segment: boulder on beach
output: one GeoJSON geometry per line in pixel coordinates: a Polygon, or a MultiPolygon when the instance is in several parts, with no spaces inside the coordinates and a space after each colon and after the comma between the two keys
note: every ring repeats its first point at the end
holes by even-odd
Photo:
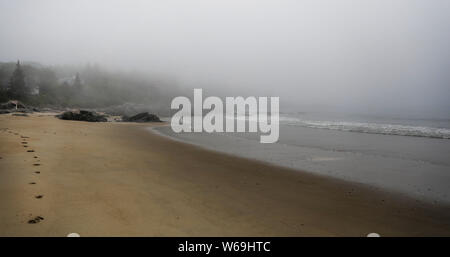
{"type": "Polygon", "coordinates": [[[57,117],[63,120],[74,120],[78,121],[97,122],[106,122],[107,118],[103,115],[94,112],[83,110],[79,110],[81,111],[67,111],[59,115],[57,115],[57,117]]]}
{"type": "Polygon", "coordinates": [[[122,121],[127,122],[162,122],[158,116],[154,114],[151,114],[147,112],[144,112],[130,117],[124,116],[122,117],[122,121]]]}

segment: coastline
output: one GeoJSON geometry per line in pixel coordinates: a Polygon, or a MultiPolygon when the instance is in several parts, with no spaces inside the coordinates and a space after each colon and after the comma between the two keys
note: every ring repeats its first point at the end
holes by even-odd
{"type": "Polygon", "coordinates": [[[0,204],[0,236],[64,236],[74,232],[84,236],[365,236],[373,231],[383,236],[450,236],[450,206],[434,205],[386,192],[373,190],[357,184],[275,166],[252,160],[231,156],[173,140],[157,134],[148,132],[147,127],[158,125],[123,123],[90,123],[59,120],[50,115],[32,114],[28,117],[0,115],[0,204]],[[28,224],[29,220],[37,216],[44,217],[38,224],[28,224]],[[39,194],[44,197],[36,199],[39,194]]]}
{"type": "Polygon", "coordinates": [[[177,141],[197,146],[204,149],[239,157],[263,162],[268,164],[346,181],[370,187],[374,189],[403,195],[421,201],[439,205],[450,205],[450,200],[448,168],[449,164],[445,155],[450,150],[446,140],[411,137],[389,136],[316,129],[293,127],[281,125],[281,133],[279,142],[272,144],[260,144],[256,136],[250,133],[176,133],[171,130],[170,126],[152,127],[149,130],[177,141]],[[422,149],[434,149],[425,154],[422,149]]]}
{"type": "Polygon", "coordinates": [[[440,163],[445,158],[443,153],[447,152],[448,145],[443,141],[435,139],[416,138],[393,136],[386,137],[382,135],[364,134],[348,134],[352,132],[338,132],[322,130],[312,133],[306,133],[297,127],[287,130],[287,126],[281,127],[282,131],[280,141],[274,144],[262,144],[258,142],[257,137],[249,134],[211,133],[174,133],[169,126],[149,127],[152,132],[176,141],[200,147],[204,149],[243,158],[259,161],[267,164],[310,173],[320,176],[331,177],[353,183],[360,184],[373,189],[399,194],[421,201],[439,205],[450,205],[447,161],[440,163]],[[438,149],[423,156],[415,156],[411,154],[422,154],[409,149],[415,149],[421,146],[425,149],[438,149]],[[357,142],[358,146],[353,149],[348,149],[352,140],[357,142]],[[320,141],[316,146],[308,145],[315,141],[320,141]],[[437,161],[428,160],[431,156],[437,161]],[[292,135],[292,130],[296,130],[296,134],[292,135]],[[326,142],[330,145],[325,147],[326,142]]]}

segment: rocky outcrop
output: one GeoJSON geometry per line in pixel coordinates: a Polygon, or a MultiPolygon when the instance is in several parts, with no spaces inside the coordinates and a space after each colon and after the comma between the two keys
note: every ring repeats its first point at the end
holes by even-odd
{"type": "Polygon", "coordinates": [[[26,109],[27,108],[24,104],[19,101],[15,100],[11,100],[5,103],[1,103],[0,105],[0,109],[5,110],[5,109],[10,110],[26,109]]]}
{"type": "Polygon", "coordinates": [[[162,122],[158,116],[154,114],[149,114],[148,112],[144,112],[130,117],[124,116],[122,117],[122,121],[127,122],[162,122]]]}
{"type": "Polygon", "coordinates": [[[32,113],[36,109],[25,105],[19,101],[15,100],[10,100],[10,101],[3,103],[0,104],[0,114],[17,113],[32,113]]]}
{"type": "Polygon", "coordinates": [[[59,115],[57,115],[57,117],[63,120],[74,120],[78,121],[97,122],[106,122],[107,118],[103,115],[94,112],[83,110],[79,110],[81,111],[67,111],[59,115]]]}
{"type": "Polygon", "coordinates": [[[141,113],[147,112],[152,113],[157,113],[160,115],[171,116],[171,111],[167,107],[166,102],[162,103],[148,103],[144,104],[132,103],[124,103],[124,104],[105,107],[99,108],[95,108],[95,111],[105,113],[112,116],[127,116],[129,117],[136,114],[141,113]]]}

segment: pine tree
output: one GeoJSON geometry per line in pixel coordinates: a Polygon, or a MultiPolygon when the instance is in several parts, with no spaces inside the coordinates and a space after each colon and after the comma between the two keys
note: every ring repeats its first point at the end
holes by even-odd
{"type": "Polygon", "coordinates": [[[10,79],[8,94],[11,99],[16,99],[23,100],[27,95],[28,94],[25,82],[25,76],[19,61],[17,61],[16,68],[13,73],[10,79]]]}

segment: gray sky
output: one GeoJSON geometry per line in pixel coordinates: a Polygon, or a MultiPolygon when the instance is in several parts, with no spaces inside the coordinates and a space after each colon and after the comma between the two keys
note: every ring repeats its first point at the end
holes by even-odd
{"type": "Polygon", "coordinates": [[[78,64],[95,63],[112,68],[160,72],[176,77],[181,84],[191,87],[220,88],[235,94],[281,96],[281,102],[304,108],[325,108],[363,112],[416,112],[449,117],[450,104],[450,0],[326,0],[295,1],[273,0],[208,0],[112,1],[74,0],[70,1],[0,0],[0,61],[28,60],[49,64],[78,64]]]}

